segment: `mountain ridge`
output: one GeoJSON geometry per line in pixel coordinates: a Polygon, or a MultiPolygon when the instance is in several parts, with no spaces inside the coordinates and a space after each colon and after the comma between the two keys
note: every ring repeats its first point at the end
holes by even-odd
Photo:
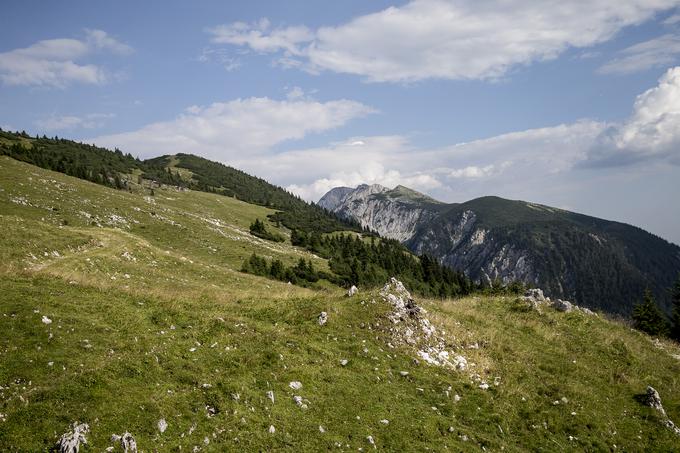
{"type": "Polygon", "coordinates": [[[542,288],[551,296],[567,298],[590,307],[628,316],[634,304],[641,299],[643,291],[648,287],[655,293],[660,306],[668,313],[670,309],[670,298],[666,291],[680,270],[680,247],[637,227],[620,222],[606,220],[540,204],[517,200],[508,200],[495,196],[486,196],[460,203],[404,202],[392,194],[398,188],[367,191],[363,185],[348,193],[332,210],[339,215],[359,222],[362,227],[377,231],[383,236],[399,240],[415,253],[428,255],[478,281],[490,283],[496,280],[506,283],[517,280],[542,288]]]}

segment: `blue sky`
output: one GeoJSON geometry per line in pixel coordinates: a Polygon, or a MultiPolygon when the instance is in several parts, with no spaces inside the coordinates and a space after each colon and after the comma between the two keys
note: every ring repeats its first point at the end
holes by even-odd
{"type": "Polygon", "coordinates": [[[0,31],[0,127],[74,138],[148,157],[178,152],[190,152],[240,167],[315,201],[332,186],[364,183],[404,184],[452,203],[490,194],[542,203],[637,225],[680,244],[680,4],[680,0],[502,1],[451,0],[306,2],[168,2],[42,2],[9,0],[3,4],[4,25],[0,31]]]}

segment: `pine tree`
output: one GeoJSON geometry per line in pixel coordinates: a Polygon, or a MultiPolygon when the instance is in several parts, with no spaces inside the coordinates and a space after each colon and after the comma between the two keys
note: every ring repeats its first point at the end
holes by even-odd
{"type": "Polygon", "coordinates": [[[668,334],[668,324],[663,314],[656,304],[651,292],[648,288],[644,294],[643,302],[634,306],[632,318],[635,328],[654,336],[663,336],[668,334]]]}
{"type": "Polygon", "coordinates": [[[672,320],[672,326],[671,337],[675,339],[676,341],[680,341],[680,273],[676,281],[671,289],[672,299],[673,308],[671,322],[672,320]]]}

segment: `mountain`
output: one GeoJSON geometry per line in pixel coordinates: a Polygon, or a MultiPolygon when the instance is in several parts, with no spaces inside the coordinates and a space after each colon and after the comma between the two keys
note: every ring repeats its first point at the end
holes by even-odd
{"type": "MultiPolygon", "coordinates": [[[[290,230],[267,219],[276,210],[209,191],[185,190],[175,185],[138,186],[136,181],[125,191],[0,155],[0,399],[0,450],[16,452],[64,451],[53,446],[76,426],[87,441],[80,452],[124,451],[122,439],[134,439],[138,451],[372,451],[614,451],[676,451],[679,437],[667,424],[680,421],[680,345],[665,339],[654,339],[621,323],[577,309],[565,314],[542,302],[538,310],[515,296],[476,294],[454,299],[420,297],[388,278],[376,288],[360,285],[355,295],[322,279],[306,288],[240,271],[245,260],[255,255],[293,267],[302,260],[328,272],[331,261],[292,244],[290,230]],[[285,241],[265,241],[248,232],[257,218],[285,241]],[[666,412],[648,406],[647,385],[657,390],[666,412]]],[[[351,234],[372,248],[384,240],[351,234]]],[[[399,196],[406,204],[418,196],[399,189],[399,196]]],[[[191,175],[177,167],[182,178],[191,175]]]]}
{"type": "Polygon", "coordinates": [[[565,298],[586,306],[628,316],[634,304],[640,301],[644,290],[650,287],[664,311],[670,312],[670,298],[667,290],[680,272],[680,248],[639,228],[625,224],[596,218],[529,202],[508,200],[497,197],[483,197],[463,203],[443,204],[413,190],[399,186],[392,190],[378,185],[362,185],[351,191],[343,191],[344,196],[333,205],[333,211],[387,237],[397,239],[417,254],[426,254],[455,269],[462,270],[473,279],[484,282],[499,280],[506,283],[517,280],[542,288],[552,297],[565,298]]]}

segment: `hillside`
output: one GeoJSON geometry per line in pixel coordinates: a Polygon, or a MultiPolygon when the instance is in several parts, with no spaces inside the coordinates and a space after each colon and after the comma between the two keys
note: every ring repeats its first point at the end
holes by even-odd
{"type": "MultiPolygon", "coordinates": [[[[394,451],[526,451],[674,450],[679,438],[666,426],[660,412],[640,403],[640,396],[649,384],[658,390],[670,420],[680,421],[680,349],[677,344],[654,340],[627,327],[581,311],[561,313],[546,305],[535,310],[517,298],[472,296],[453,300],[415,299],[426,313],[409,302],[398,313],[395,301],[408,299],[395,284],[383,292],[361,288],[356,296],[346,298],[344,290],[326,283],[304,288],[239,272],[243,260],[254,253],[292,264],[302,257],[324,270],[329,263],[299,247],[261,240],[247,233],[249,224],[274,212],[270,209],[216,194],[167,186],[157,187],[154,194],[117,190],[0,156],[0,346],[0,445],[11,451],[46,451],[75,423],[88,423],[86,451],[123,450],[111,437],[131,432],[142,451],[300,451],[378,449],[394,451]],[[425,357],[452,360],[456,367],[430,365],[425,357]],[[325,325],[318,322],[321,312],[327,313],[325,325]],[[447,350],[451,355],[422,355],[447,350]]],[[[269,221],[266,226],[287,236],[286,230],[269,221]]]]}
{"type": "Polygon", "coordinates": [[[270,215],[287,227],[309,231],[327,232],[359,229],[352,221],[343,221],[318,206],[311,205],[281,188],[231,167],[193,155],[181,154],[174,156],[163,156],[142,161],[118,150],[112,151],[103,148],[59,138],[33,137],[20,133],[14,133],[0,130],[0,153],[31,164],[118,189],[131,190],[151,190],[161,184],[220,194],[279,210],[270,215]]]}
{"type": "Polygon", "coordinates": [[[670,312],[670,299],[668,290],[680,271],[680,248],[637,227],[587,216],[529,202],[507,200],[497,197],[483,197],[463,203],[445,204],[436,202],[423,195],[403,195],[405,189],[363,185],[347,193],[331,207],[333,211],[385,236],[397,239],[417,254],[426,254],[455,269],[464,270],[474,281],[489,282],[499,280],[503,282],[521,281],[542,288],[551,296],[569,299],[590,307],[628,316],[634,304],[640,301],[645,288],[651,288],[664,311],[670,312]]]}

